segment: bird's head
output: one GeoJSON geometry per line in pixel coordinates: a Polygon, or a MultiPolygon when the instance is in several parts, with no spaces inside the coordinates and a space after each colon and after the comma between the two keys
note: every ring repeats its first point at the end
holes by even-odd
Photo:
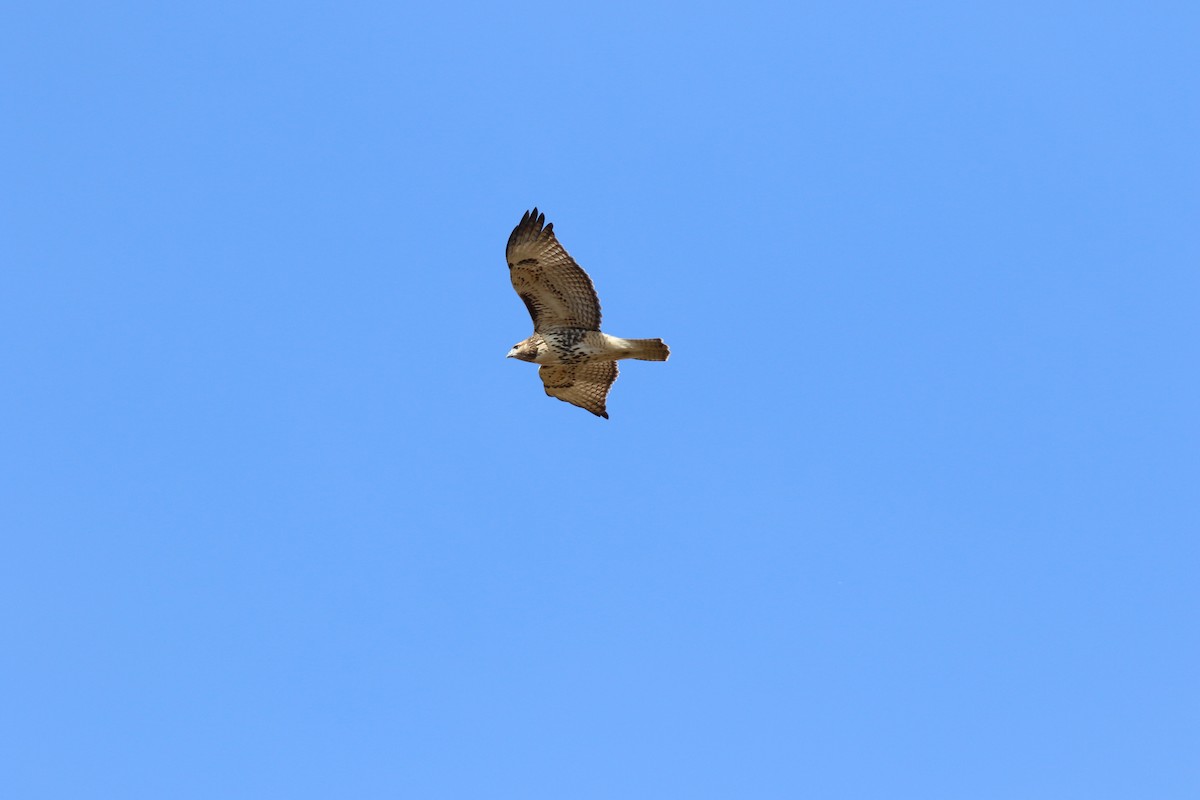
{"type": "Polygon", "coordinates": [[[508,358],[515,358],[524,361],[533,362],[537,355],[538,350],[536,345],[528,339],[518,343],[511,348],[507,355],[508,358]]]}

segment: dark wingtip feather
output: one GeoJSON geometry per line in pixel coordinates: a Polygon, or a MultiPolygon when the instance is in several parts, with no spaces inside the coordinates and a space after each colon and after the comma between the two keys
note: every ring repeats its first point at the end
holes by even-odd
{"type": "Polygon", "coordinates": [[[545,234],[553,235],[553,223],[545,223],[545,215],[539,211],[537,207],[525,212],[519,224],[515,227],[510,235],[508,243],[509,248],[522,241],[535,241],[545,234]]]}
{"type": "Polygon", "coordinates": [[[516,244],[521,241],[535,240],[541,232],[541,225],[544,218],[536,207],[524,213],[520,222],[515,226],[510,235],[507,246],[510,250],[516,244]]]}

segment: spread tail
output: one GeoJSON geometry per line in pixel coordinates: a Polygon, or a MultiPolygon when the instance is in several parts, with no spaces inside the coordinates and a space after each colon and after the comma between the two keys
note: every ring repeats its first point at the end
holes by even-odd
{"type": "Polygon", "coordinates": [[[629,358],[651,361],[666,361],[671,353],[668,347],[659,337],[654,339],[626,339],[625,342],[630,348],[629,358]]]}

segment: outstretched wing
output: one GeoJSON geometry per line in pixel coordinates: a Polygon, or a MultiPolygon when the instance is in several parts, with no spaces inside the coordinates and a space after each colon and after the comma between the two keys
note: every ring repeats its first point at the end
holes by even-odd
{"type": "Polygon", "coordinates": [[[599,301],[589,276],[570,256],[556,239],[552,223],[544,224],[544,216],[535,208],[525,214],[510,236],[505,252],[513,285],[530,312],[536,333],[558,327],[599,330],[601,317],[599,301]]]}
{"type": "Polygon", "coordinates": [[[606,397],[618,374],[616,361],[592,361],[569,365],[540,366],[539,373],[548,395],[585,409],[592,413],[607,419],[609,415],[606,411],[606,397]]]}

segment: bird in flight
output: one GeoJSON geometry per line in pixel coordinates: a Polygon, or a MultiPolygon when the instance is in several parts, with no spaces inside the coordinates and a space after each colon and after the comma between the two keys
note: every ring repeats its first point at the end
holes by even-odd
{"type": "Polygon", "coordinates": [[[540,364],[539,374],[548,395],[580,407],[607,420],[606,397],[618,373],[616,361],[623,358],[665,362],[671,353],[662,339],[624,339],[600,332],[601,314],[599,300],[589,276],[564,249],[555,236],[552,223],[546,224],[544,215],[535,208],[527,212],[509,237],[506,253],[512,284],[526,306],[533,320],[535,333],[512,347],[507,357],[540,364]]]}

